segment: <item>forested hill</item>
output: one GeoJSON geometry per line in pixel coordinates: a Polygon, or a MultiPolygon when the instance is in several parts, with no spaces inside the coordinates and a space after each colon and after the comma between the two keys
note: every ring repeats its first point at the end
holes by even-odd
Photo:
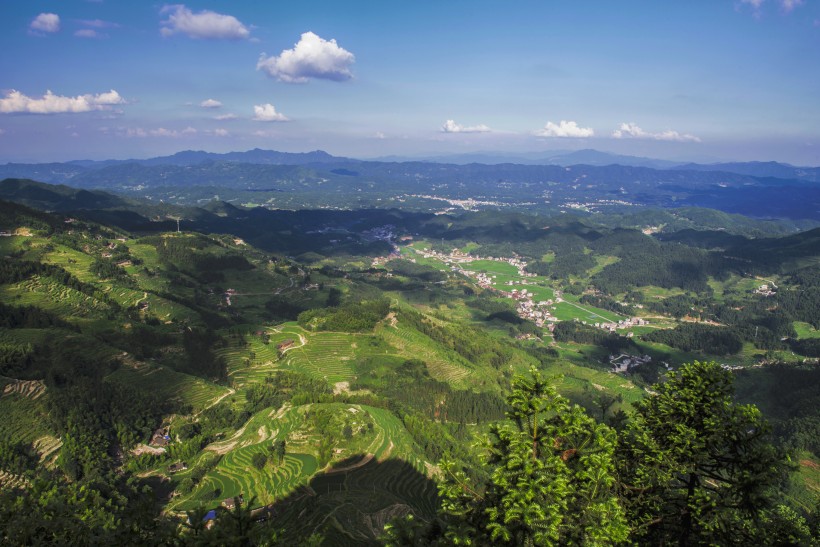
{"type": "Polygon", "coordinates": [[[496,530],[512,538],[507,543],[594,543],[594,537],[652,545],[691,536],[693,543],[807,543],[816,532],[817,394],[820,320],[817,231],[790,233],[786,225],[686,209],[601,217],[488,211],[439,214],[388,209],[278,211],[213,201],[200,208],[173,206],[24,181],[3,181],[0,189],[52,213],[0,200],[0,525],[0,543],[361,545],[499,542],[496,530]],[[701,218],[709,218],[725,237],[686,231],[701,218]],[[534,524],[516,516],[519,505],[542,516],[534,524]],[[743,402],[759,403],[765,415],[734,400],[734,385],[743,402]],[[696,486],[680,485],[684,472],[696,486]],[[754,251],[774,257],[756,262],[754,251]]]}

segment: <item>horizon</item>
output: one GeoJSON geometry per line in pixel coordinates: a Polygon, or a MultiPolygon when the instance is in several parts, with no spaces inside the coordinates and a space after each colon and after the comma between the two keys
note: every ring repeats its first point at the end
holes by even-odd
{"type": "Polygon", "coordinates": [[[140,159],[199,149],[217,153],[258,148],[294,152],[322,149],[334,155],[364,159],[442,157],[467,154],[521,155],[592,149],[611,154],[696,163],[774,161],[799,166],[820,166],[820,71],[820,3],[812,0],[723,0],[702,5],[653,5],[635,1],[587,7],[524,1],[502,11],[491,1],[366,7],[323,2],[310,6],[278,6],[220,0],[171,5],[121,5],[109,2],[46,0],[35,5],[17,1],[4,5],[0,41],[5,50],[26,53],[0,59],[0,163],[44,163],[77,160],[140,159]]]}
{"type": "MultiPolygon", "coordinates": [[[[59,163],[106,162],[126,162],[133,161],[137,162],[189,153],[220,154],[241,154],[255,151],[298,154],[324,153],[336,158],[367,162],[407,162],[448,163],[447,159],[454,159],[466,156],[477,156],[470,163],[485,163],[479,160],[482,155],[491,160],[495,157],[504,159],[504,162],[490,161],[486,162],[487,166],[502,163],[515,163],[515,159],[528,162],[537,162],[581,152],[591,152],[614,156],[620,156],[637,160],[665,162],[672,164],[667,168],[674,168],[688,164],[711,165],[738,163],[777,163],[797,168],[820,168],[820,164],[812,165],[797,165],[782,161],[761,159],[751,160],[737,160],[718,158],[709,158],[693,159],[635,156],[628,154],[621,154],[593,148],[583,148],[575,150],[559,149],[536,151],[515,151],[507,152],[487,150],[481,150],[449,153],[434,152],[409,154],[396,154],[368,157],[360,157],[335,154],[319,148],[310,150],[292,151],[255,147],[242,150],[229,150],[218,152],[202,149],[183,149],[159,155],[148,155],[140,157],[107,157],[96,159],[85,157],[78,157],[66,160],[24,161],[3,161],[0,165],[10,165],[15,164],[32,165],[59,163]]],[[[464,160],[451,163],[461,164],[464,160]]]]}

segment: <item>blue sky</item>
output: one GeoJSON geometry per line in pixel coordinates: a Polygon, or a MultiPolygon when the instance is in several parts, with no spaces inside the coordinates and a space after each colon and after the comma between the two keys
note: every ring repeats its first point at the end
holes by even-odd
{"type": "Polygon", "coordinates": [[[287,151],[325,150],[334,154],[358,157],[433,155],[485,151],[516,153],[591,148],[625,154],[689,160],[779,160],[801,165],[820,165],[820,0],[566,1],[485,1],[481,0],[349,2],[302,1],[298,3],[217,1],[171,4],[106,0],[5,0],[0,9],[0,161],[60,161],[70,159],[139,158],[193,149],[221,152],[259,147],[287,151]]]}

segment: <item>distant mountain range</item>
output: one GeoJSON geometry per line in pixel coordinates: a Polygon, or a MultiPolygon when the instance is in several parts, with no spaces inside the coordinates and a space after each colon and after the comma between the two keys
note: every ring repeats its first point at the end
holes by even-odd
{"type": "MultiPolygon", "coordinates": [[[[75,161],[65,163],[0,165],[0,178],[28,179],[89,190],[103,189],[134,197],[149,197],[157,202],[197,204],[217,197],[243,203],[264,203],[274,207],[293,209],[310,208],[410,207],[406,200],[413,199],[415,208],[434,208],[432,200],[478,200],[491,206],[520,207],[533,211],[561,207],[574,208],[624,206],[676,207],[687,206],[705,207],[762,218],[820,219],[820,167],[797,167],[777,162],[760,162],[701,164],[677,164],[660,160],[610,154],[594,150],[564,151],[539,159],[482,154],[439,158],[442,161],[367,161],[334,156],[322,151],[291,153],[258,149],[220,154],[189,150],[168,156],[139,160],[75,161]],[[450,160],[485,160],[465,163],[450,160]]],[[[80,200],[92,202],[100,197],[92,194],[80,196],[80,200]]]]}
{"type": "Polygon", "coordinates": [[[520,154],[511,154],[487,152],[425,157],[388,156],[370,160],[360,160],[332,155],[320,150],[302,153],[283,152],[257,149],[242,152],[216,153],[201,151],[183,151],[172,155],[143,159],[113,160],[96,161],[92,160],[78,160],[60,163],[46,163],[34,164],[8,163],[0,166],[0,178],[27,178],[53,183],[65,183],[81,174],[121,165],[190,167],[213,163],[234,163],[260,165],[295,166],[324,166],[329,164],[424,163],[466,165],[473,164],[491,165],[512,164],[516,165],[567,166],[585,165],[602,167],[609,166],[642,167],[659,170],[717,172],[809,182],[820,182],[820,167],[800,167],[777,162],[737,162],[705,164],[676,162],[651,158],[613,154],[592,149],[520,154]]]}

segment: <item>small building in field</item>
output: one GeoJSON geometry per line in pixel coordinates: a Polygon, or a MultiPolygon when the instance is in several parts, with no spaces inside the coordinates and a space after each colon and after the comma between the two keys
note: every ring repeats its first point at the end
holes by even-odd
{"type": "Polygon", "coordinates": [[[292,347],[295,343],[293,339],[285,339],[277,345],[277,350],[281,351],[288,348],[292,347]]]}
{"type": "Polygon", "coordinates": [[[171,474],[179,472],[188,469],[187,464],[184,462],[178,462],[169,466],[168,470],[171,474]]]}

